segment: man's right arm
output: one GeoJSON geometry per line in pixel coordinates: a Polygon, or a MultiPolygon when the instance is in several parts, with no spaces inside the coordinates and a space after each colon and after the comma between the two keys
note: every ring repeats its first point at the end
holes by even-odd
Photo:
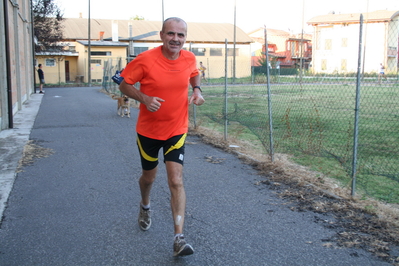
{"type": "Polygon", "coordinates": [[[149,96],[143,93],[132,85],[127,83],[126,83],[124,79],[121,84],[119,86],[120,91],[127,96],[138,101],[146,106],[146,107],[149,111],[154,112],[158,110],[161,106],[161,102],[164,102],[164,100],[160,98],[156,97],[149,96]]]}
{"type": "Polygon", "coordinates": [[[140,102],[141,103],[145,104],[145,100],[144,99],[146,95],[141,92],[135,87],[131,84],[126,83],[124,79],[119,86],[119,90],[125,95],[140,102]]]}

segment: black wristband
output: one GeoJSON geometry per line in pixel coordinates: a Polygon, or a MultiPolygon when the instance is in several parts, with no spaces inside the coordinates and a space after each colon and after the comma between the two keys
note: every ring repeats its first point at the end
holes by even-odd
{"type": "Polygon", "coordinates": [[[199,86],[194,86],[193,88],[193,92],[195,88],[198,88],[202,93],[201,87],[199,86]]]}

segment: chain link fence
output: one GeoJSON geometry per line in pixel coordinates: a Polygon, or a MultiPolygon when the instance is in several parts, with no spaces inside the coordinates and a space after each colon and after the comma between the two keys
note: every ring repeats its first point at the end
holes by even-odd
{"type": "Polygon", "coordinates": [[[195,117],[191,119],[195,124],[225,132],[225,138],[231,136],[252,142],[259,152],[268,153],[273,160],[275,153],[291,154],[293,160],[340,181],[343,186],[351,187],[353,196],[357,192],[386,202],[399,203],[399,106],[398,57],[399,27],[398,18],[394,21],[378,26],[360,22],[360,16],[359,21],[350,25],[334,25],[327,27],[317,27],[312,36],[286,36],[265,34],[265,42],[258,66],[254,66],[250,77],[231,81],[232,64],[226,63],[226,86],[217,85],[210,80],[204,83],[203,93],[206,100],[206,107],[196,108],[195,117]],[[384,39],[379,47],[375,44],[377,35],[384,39]],[[374,47],[372,51],[367,47],[374,47]]]}
{"type": "Polygon", "coordinates": [[[133,58],[127,57],[129,58],[124,58],[118,57],[120,58],[107,58],[109,59],[103,61],[103,66],[102,73],[98,73],[103,75],[102,76],[102,88],[106,90],[107,92],[111,94],[120,95],[119,87],[116,83],[112,81],[112,77],[116,72],[117,71],[121,71],[133,58]]]}
{"type": "MultiPolygon", "coordinates": [[[[190,122],[195,126],[199,126],[223,133],[226,141],[232,137],[251,143],[255,152],[268,155],[274,161],[274,154],[289,154],[294,161],[338,180],[345,187],[351,187],[353,196],[357,192],[386,202],[399,203],[399,83],[398,62],[399,28],[398,18],[388,23],[362,23],[358,20],[349,25],[343,24],[315,27],[314,33],[293,35],[279,31],[265,30],[263,48],[253,60],[250,74],[247,66],[243,67],[239,64],[234,65],[234,59],[228,54],[227,41],[224,51],[225,63],[211,64],[209,58],[202,56],[196,61],[202,61],[207,69],[206,78],[202,82],[203,92],[206,102],[204,106],[190,108],[190,122]],[[224,77],[213,78],[208,74],[216,69],[218,73],[224,73],[224,77]],[[376,41],[377,36],[383,40],[376,41]]],[[[111,59],[104,64],[103,87],[110,93],[119,94],[118,86],[110,79],[116,70],[121,70],[129,60],[111,59]]]]}

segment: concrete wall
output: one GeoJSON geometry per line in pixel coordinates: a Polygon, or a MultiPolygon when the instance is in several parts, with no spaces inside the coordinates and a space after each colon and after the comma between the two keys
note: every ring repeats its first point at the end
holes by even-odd
{"type": "Polygon", "coordinates": [[[1,66],[0,71],[0,130],[9,128],[10,124],[9,113],[13,115],[18,111],[22,109],[22,104],[29,99],[30,94],[34,92],[34,69],[33,64],[32,35],[32,26],[30,0],[4,0],[5,6],[1,5],[0,10],[1,15],[0,30],[1,39],[0,44],[0,61],[1,66]],[[9,61],[7,61],[6,39],[9,43],[9,51],[8,55],[9,61]],[[11,102],[8,101],[9,96],[11,96],[11,102]],[[7,70],[10,74],[8,79],[7,70]],[[8,30],[8,36],[5,35],[8,30]]]}

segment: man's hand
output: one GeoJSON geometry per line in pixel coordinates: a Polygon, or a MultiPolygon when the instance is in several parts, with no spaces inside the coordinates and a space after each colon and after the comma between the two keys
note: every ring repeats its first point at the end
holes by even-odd
{"type": "Polygon", "coordinates": [[[145,103],[147,110],[151,111],[149,112],[154,112],[158,111],[158,110],[161,106],[161,102],[162,102],[166,101],[162,99],[157,97],[153,97],[147,96],[146,99],[145,103]]]}
{"type": "Polygon", "coordinates": [[[202,105],[205,101],[199,89],[195,89],[193,93],[190,98],[189,103],[189,104],[193,103],[198,106],[202,105]]]}

